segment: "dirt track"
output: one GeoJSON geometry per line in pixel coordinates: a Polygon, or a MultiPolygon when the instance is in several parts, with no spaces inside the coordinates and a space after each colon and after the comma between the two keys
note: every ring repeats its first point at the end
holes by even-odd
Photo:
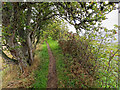
{"type": "Polygon", "coordinates": [[[48,50],[49,58],[49,68],[48,77],[47,88],[57,88],[57,77],[56,68],[56,64],[55,59],[50,48],[48,43],[46,42],[48,50]]]}

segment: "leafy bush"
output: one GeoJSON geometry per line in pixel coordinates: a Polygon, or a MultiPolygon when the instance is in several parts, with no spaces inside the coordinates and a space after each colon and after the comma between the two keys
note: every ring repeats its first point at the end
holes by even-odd
{"type": "Polygon", "coordinates": [[[115,45],[111,46],[112,45],[108,42],[114,40],[114,35],[115,33],[109,30],[106,30],[106,28],[103,29],[106,31],[105,35],[103,35],[99,32],[99,35],[95,34],[98,33],[98,32],[94,31],[94,33],[87,33],[85,36],[69,38],[68,40],[59,40],[59,44],[63,51],[64,55],[68,54],[72,56],[73,60],[71,61],[73,62],[71,66],[71,72],[76,76],[74,77],[79,77],[79,75],[83,74],[83,81],[87,81],[87,85],[91,87],[100,87],[104,88],[106,87],[117,88],[118,86],[118,64],[117,55],[118,51],[116,46],[115,45]],[[82,67],[83,69],[84,72],[81,72],[81,71],[82,67]],[[90,78],[85,78],[86,76],[85,75],[90,78]],[[95,38],[98,38],[96,41],[95,38]]]}

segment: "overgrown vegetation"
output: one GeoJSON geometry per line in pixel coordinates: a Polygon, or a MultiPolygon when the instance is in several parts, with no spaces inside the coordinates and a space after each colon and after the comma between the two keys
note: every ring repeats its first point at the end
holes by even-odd
{"type": "Polygon", "coordinates": [[[42,45],[42,49],[37,51],[36,52],[39,57],[40,62],[38,67],[36,71],[35,72],[35,77],[34,75],[35,81],[34,85],[33,83],[33,88],[46,88],[47,87],[47,83],[48,77],[47,79],[48,71],[49,57],[46,43],[45,41],[42,45]]]}
{"type": "MultiPolygon", "coordinates": [[[[90,86],[86,85],[84,81],[86,80],[84,79],[83,81],[81,80],[86,77],[84,77],[85,70],[84,72],[84,68],[82,68],[80,64],[75,61],[70,54],[67,54],[65,57],[64,54],[63,55],[62,50],[59,45],[57,41],[54,41],[50,39],[48,42],[52,50],[54,57],[55,55],[57,69],[58,81],[59,88],[67,88],[65,87],[70,88],[83,88],[88,87],[90,86]],[[75,72],[78,74],[77,76],[75,73],[75,72]],[[78,72],[80,73],[77,73],[78,72]]],[[[86,79],[87,80],[89,77],[86,79]]]]}
{"type": "MultiPolygon", "coordinates": [[[[67,87],[69,88],[73,88],[78,87],[76,88],[95,87],[100,87],[105,88],[105,87],[109,88],[109,87],[113,88],[117,88],[118,86],[118,80],[117,82],[118,76],[117,77],[118,70],[117,72],[118,68],[116,65],[118,64],[117,57],[115,55],[113,59],[112,58],[111,67],[109,67],[109,63],[108,63],[110,58],[111,57],[107,56],[109,58],[103,57],[101,57],[102,61],[100,61],[94,62],[96,58],[93,56],[94,54],[91,55],[92,51],[91,53],[88,51],[83,47],[80,46],[84,46],[90,44],[88,43],[81,44],[80,41],[76,41],[72,39],[73,40],[63,41],[62,39],[61,43],[59,40],[59,44],[57,41],[53,41],[52,39],[49,39],[48,42],[56,59],[56,63],[58,76],[58,87],[63,88],[67,87]],[[83,56],[80,56],[82,52],[76,51],[79,50],[85,50],[85,52],[84,53],[83,51],[83,56]],[[109,68],[110,72],[108,73],[107,71],[109,68]],[[87,57],[88,57],[88,59],[84,59],[87,57]],[[62,48],[60,48],[61,45],[62,48]],[[106,59],[106,60],[104,60],[102,59],[106,59]],[[75,45],[70,45],[73,44],[75,45]],[[76,53],[78,54],[73,54],[76,53]],[[86,55],[84,55],[85,54],[86,52],[86,55]],[[85,60],[87,61],[82,61],[85,60]],[[60,42],[60,46],[59,45],[60,42]],[[91,57],[92,55],[92,59],[91,57]],[[66,44],[67,43],[69,44],[66,44]],[[83,48],[85,49],[82,49],[83,48]],[[62,49],[62,52],[61,50],[62,49]],[[80,58],[81,57],[83,58],[80,58]]],[[[110,45],[107,49],[106,47],[106,51],[112,50],[115,51],[118,49],[114,46],[114,50],[110,45]],[[111,49],[109,48],[111,47],[111,49]]],[[[114,54],[117,55],[117,53],[114,54]]],[[[85,42],[87,42],[86,40],[85,42]]]]}
{"type": "Polygon", "coordinates": [[[14,87],[12,86],[19,87],[32,87],[31,85],[32,83],[34,88],[46,88],[47,81],[49,58],[45,41],[42,45],[42,49],[38,50],[36,46],[40,44],[40,42],[44,40],[48,42],[56,60],[57,67],[58,81],[58,87],[63,88],[67,88],[65,87],[72,88],[76,87],[79,88],[91,87],[98,88],[118,88],[118,80],[119,82],[118,75],[118,52],[119,50],[117,45],[110,43],[116,39],[114,34],[117,34],[118,25],[114,25],[114,29],[110,30],[109,31],[106,27],[102,27],[102,20],[106,20],[106,14],[117,8],[114,6],[118,3],[106,2],[35,2],[37,3],[31,2],[3,2],[2,5],[2,46],[0,49],[0,53],[2,56],[5,63],[9,62],[10,66],[13,70],[7,68],[4,74],[4,87],[14,87]],[[68,32],[68,28],[65,22],[69,23],[75,27],[77,33],[68,32]],[[7,55],[6,50],[11,54],[7,55]],[[36,74],[33,79],[34,72],[36,74]],[[33,83],[35,77],[35,81],[33,85],[33,83]],[[84,29],[84,33],[82,32],[84,29]],[[36,70],[35,72],[32,71],[36,70]]]}
{"type": "MultiPolygon", "coordinates": [[[[20,69],[17,65],[9,64],[9,65],[5,63],[2,63],[3,70],[1,71],[2,77],[3,75],[2,82],[2,88],[19,88],[17,87],[22,88],[31,88],[34,81],[34,70],[36,70],[40,62],[39,63],[39,59],[37,55],[35,55],[34,60],[33,66],[32,64],[30,67],[26,68],[25,72],[23,73],[21,73],[20,69]]],[[[6,51],[5,53],[8,55],[8,54],[6,51]]],[[[2,59],[1,61],[3,61],[2,59]]]]}
{"type": "MultiPolygon", "coordinates": [[[[117,58],[118,52],[117,47],[114,46],[114,47],[109,44],[104,45],[104,43],[102,44],[94,43],[98,41],[92,41],[89,39],[84,39],[84,37],[79,37],[78,41],[74,36],[72,39],[66,40],[60,40],[59,43],[62,49],[64,54],[68,53],[68,54],[72,56],[73,62],[71,68],[72,66],[72,72],[74,73],[75,77],[81,77],[82,75],[80,74],[83,74],[83,79],[82,83],[84,81],[87,83],[88,87],[101,87],[106,88],[104,87],[110,88],[108,87],[114,88],[112,87],[117,88],[118,86],[118,65],[117,67],[118,62],[117,58]],[[79,72],[83,67],[84,72],[79,72]]],[[[79,80],[78,78],[77,80],[79,80]]]]}

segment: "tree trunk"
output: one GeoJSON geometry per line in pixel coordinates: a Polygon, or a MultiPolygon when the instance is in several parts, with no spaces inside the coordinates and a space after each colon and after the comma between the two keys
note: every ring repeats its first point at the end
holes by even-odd
{"type": "Polygon", "coordinates": [[[30,36],[30,32],[27,37],[27,42],[28,48],[29,60],[29,64],[31,65],[33,61],[33,51],[32,44],[30,36]]]}
{"type": "Polygon", "coordinates": [[[29,65],[31,65],[33,61],[33,51],[31,38],[30,37],[32,36],[30,36],[32,32],[30,25],[31,15],[31,10],[32,8],[30,4],[28,4],[29,6],[28,5],[27,18],[26,16],[27,20],[26,26],[29,26],[26,28],[27,34],[27,42],[28,50],[29,60],[28,64],[29,62],[29,65]],[[28,29],[28,27],[29,27],[29,28],[28,29]]]}
{"type": "MultiPolygon", "coordinates": [[[[23,72],[27,65],[26,59],[22,51],[22,48],[18,47],[20,48],[15,48],[19,46],[20,46],[17,41],[16,37],[15,36],[17,29],[17,23],[18,23],[17,19],[19,18],[17,14],[20,14],[18,13],[18,9],[17,6],[18,8],[18,3],[12,3],[11,6],[13,6],[13,9],[6,8],[8,7],[3,8],[3,18],[2,16],[3,20],[3,26],[7,28],[7,27],[9,28],[3,32],[9,34],[4,36],[6,41],[6,44],[9,46],[7,47],[11,54],[12,56],[13,54],[13,56],[17,61],[18,59],[18,62],[20,66],[22,72],[23,72]],[[12,26],[10,27],[7,26],[10,25],[12,26]],[[13,12],[13,13],[10,12],[14,11],[13,12]]],[[[8,59],[7,57],[6,59],[8,59]]]]}

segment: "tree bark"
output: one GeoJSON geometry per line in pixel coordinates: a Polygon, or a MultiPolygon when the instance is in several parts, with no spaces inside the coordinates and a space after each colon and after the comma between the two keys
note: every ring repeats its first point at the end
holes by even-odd
{"type": "Polygon", "coordinates": [[[32,44],[30,36],[30,34],[29,32],[27,39],[28,49],[29,57],[30,61],[29,59],[29,64],[31,65],[33,61],[33,51],[32,44]]]}
{"type": "Polygon", "coordinates": [[[27,18],[26,16],[27,20],[26,26],[29,26],[26,28],[27,34],[27,44],[28,48],[29,62],[28,61],[29,65],[31,65],[33,61],[33,51],[31,38],[30,37],[32,36],[30,36],[32,32],[30,25],[31,15],[32,12],[31,11],[32,7],[31,7],[30,3],[27,3],[30,5],[28,5],[27,18]],[[28,27],[29,27],[29,28],[28,29],[28,27]]]}

